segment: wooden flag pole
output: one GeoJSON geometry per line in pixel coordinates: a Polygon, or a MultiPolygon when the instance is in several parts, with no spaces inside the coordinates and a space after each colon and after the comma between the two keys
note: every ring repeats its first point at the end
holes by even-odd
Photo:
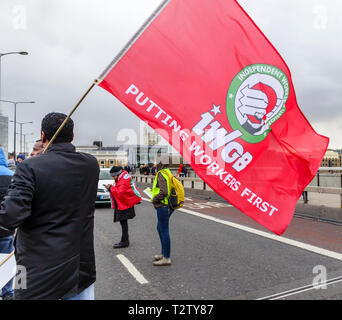
{"type": "Polygon", "coordinates": [[[13,251],[10,255],[9,253],[9,257],[8,255],[3,261],[0,261],[0,267],[3,265],[14,255],[15,251],[13,251]]]}
{"type": "Polygon", "coordinates": [[[67,122],[71,117],[76,110],[96,84],[99,82],[96,78],[94,81],[94,82],[83,96],[67,117],[63,122],[54,135],[51,139],[48,144],[45,148],[43,152],[44,153],[45,153],[54,141],[67,122]]]}

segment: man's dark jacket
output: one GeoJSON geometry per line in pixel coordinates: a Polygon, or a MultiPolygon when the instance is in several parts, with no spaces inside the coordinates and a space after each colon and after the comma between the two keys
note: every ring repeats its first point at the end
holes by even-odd
{"type": "MultiPolygon", "coordinates": [[[[1,147],[0,149],[0,203],[2,202],[4,197],[7,193],[7,191],[12,179],[13,173],[12,171],[8,169],[8,166],[5,155],[1,147]]],[[[12,231],[6,231],[0,228],[0,238],[12,236],[15,233],[12,231]]]]}
{"type": "Polygon", "coordinates": [[[10,230],[17,228],[16,245],[16,256],[17,264],[26,267],[27,275],[27,289],[15,290],[15,299],[58,299],[71,297],[78,294],[95,282],[96,276],[93,234],[95,204],[99,174],[99,167],[96,159],[91,155],[75,152],[75,147],[69,143],[52,144],[46,153],[36,157],[27,159],[17,167],[13,180],[0,210],[0,225],[10,230]]]}

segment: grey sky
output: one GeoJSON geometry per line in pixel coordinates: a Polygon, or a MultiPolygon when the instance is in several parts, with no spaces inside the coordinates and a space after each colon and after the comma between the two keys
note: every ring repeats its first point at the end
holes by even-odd
{"type": "MultiPolygon", "coordinates": [[[[34,121],[34,125],[25,125],[24,132],[35,132],[30,141],[39,137],[41,119],[47,113],[53,111],[69,112],[80,97],[131,37],[162,0],[35,0],[2,0],[0,4],[0,52],[17,51],[24,50],[30,52],[30,56],[3,56],[2,71],[2,98],[13,100],[36,100],[36,105],[19,105],[17,121],[34,121]]],[[[341,0],[238,0],[282,55],[290,68],[300,108],[318,133],[331,137],[330,147],[342,147],[342,104],[339,96],[342,91],[342,65],[340,61],[342,54],[342,43],[341,39],[342,23],[338,16],[342,9],[341,0]]],[[[95,88],[73,117],[76,123],[75,144],[88,145],[101,136],[105,145],[118,144],[117,136],[121,129],[128,128],[138,129],[139,120],[113,97],[101,88],[95,88]]],[[[13,109],[10,105],[2,104],[2,112],[13,119],[13,109]]],[[[13,128],[10,124],[10,151],[12,147],[13,128]]]]}

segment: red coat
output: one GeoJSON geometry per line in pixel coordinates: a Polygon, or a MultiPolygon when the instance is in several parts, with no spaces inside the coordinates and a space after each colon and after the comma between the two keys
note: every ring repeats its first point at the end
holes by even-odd
{"type": "Polygon", "coordinates": [[[110,192],[112,200],[112,205],[114,209],[115,206],[113,197],[114,197],[118,207],[120,211],[128,209],[141,202],[142,198],[134,182],[129,174],[124,170],[119,176],[118,181],[110,188],[110,192]]]}

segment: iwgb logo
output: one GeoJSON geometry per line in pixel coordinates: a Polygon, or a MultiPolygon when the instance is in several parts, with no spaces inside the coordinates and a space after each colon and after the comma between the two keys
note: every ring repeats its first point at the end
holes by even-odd
{"type": "Polygon", "coordinates": [[[285,104],[289,96],[289,81],[285,73],[276,67],[271,65],[263,64],[255,64],[246,67],[241,71],[237,75],[233,80],[228,90],[227,103],[227,114],[229,122],[233,130],[239,130],[242,134],[241,139],[250,143],[258,143],[265,139],[268,134],[271,130],[271,125],[281,117],[286,112],[285,104]]]}

